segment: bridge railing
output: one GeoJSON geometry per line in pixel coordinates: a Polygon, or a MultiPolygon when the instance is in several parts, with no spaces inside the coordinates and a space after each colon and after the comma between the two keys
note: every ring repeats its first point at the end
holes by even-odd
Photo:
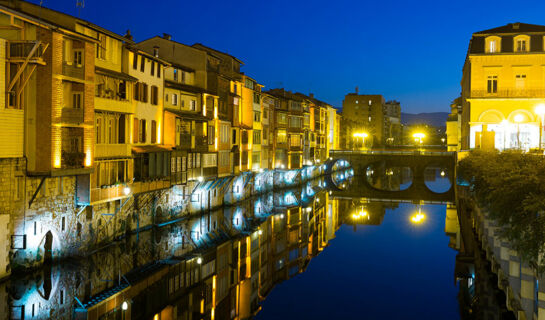
{"type": "Polygon", "coordinates": [[[384,155],[419,155],[440,156],[453,156],[456,152],[440,151],[413,150],[410,151],[402,150],[330,150],[330,154],[347,155],[355,154],[384,155]]]}

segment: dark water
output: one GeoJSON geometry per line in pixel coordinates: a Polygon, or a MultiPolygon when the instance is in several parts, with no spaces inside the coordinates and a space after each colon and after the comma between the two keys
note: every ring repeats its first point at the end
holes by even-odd
{"type": "MultiPolygon", "coordinates": [[[[180,221],[134,235],[84,259],[57,265],[25,275],[14,276],[10,281],[0,284],[0,319],[173,319],[325,319],[459,319],[458,292],[454,271],[456,254],[452,230],[446,233],[447,201],[428,200],[425,196],[401,200],[403,193],[394,193],[388,198],[377,198],[373,190],[410,191],[412,174],[398,168],[390,170],[381,166],[384,176],[374,173],[355,176],[350,170],[310,182],[300,188],[267,194],[223,209],[185,218],[180,221]],[[363,179],[367,179],[369,189],[361,188],[363,179]],[[147,283],[144,290],[135,290],[141,283],[147,283]]],[[[425,181],[428,188],[440,192],[449,191],[452,178],[441,168],[427,170],[425,181]]]]}

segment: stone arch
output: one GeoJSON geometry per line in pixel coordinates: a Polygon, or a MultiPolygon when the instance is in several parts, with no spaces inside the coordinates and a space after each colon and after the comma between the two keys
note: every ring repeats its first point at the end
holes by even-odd
{"type": "Polygon", "coordinates": [[[490,123],[501,123],[505,118],[503,114],[503,113],[498,110],[494,109],[488,109],[480,114],[478,120],[479,122],[490,123]]]}
{"type": "Polygon", "coordinates": [[[511,123],[515,123],[515,116],[521,114],[519,115],[523,115],[524,119],[523,119],[522,123],[535,122],[536,122],[536,119],[533,113],[527,110],[523,109],[519,109],[512,111],[507,118],[511,123]]]}

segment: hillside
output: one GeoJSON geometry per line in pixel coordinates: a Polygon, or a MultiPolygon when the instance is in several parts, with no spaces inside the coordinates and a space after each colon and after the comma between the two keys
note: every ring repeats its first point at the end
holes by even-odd
{"type": "Polygon", "coordinates": [[[406,113],[401,113],[401,120],[402,124],[406,125],[423,124],[427,124],[433,126],[439,127],[443,127],[446,125],[445,123],[449,113],[447,112],[433,112],[431,113],[420,113],[416,114],[406,113]]]}

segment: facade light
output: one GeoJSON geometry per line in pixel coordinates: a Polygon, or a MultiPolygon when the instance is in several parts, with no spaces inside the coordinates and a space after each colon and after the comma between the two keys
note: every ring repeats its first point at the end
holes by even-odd
{"type": "Polygon", "coordinates": [[[128,310],[128,305],[127,301],[124,301],[121,306],[121,309],[124,311],[128,310]]]}
{"type": "Polygon", "coordinates": [[[126,196],[128,196],[130,194],[131,190],[128,186],[127,186],[123,188],[123,191],[126,196]]]}
{"type": "Polygon", "coordinates": [[[202,259],[203,258],[199,257],[197,259],[197,264],[202,264],[202,259]]]}
{"type": "Polygon", "coordinates": [[[201,176],[200,176],[196,179],[200,182],[204,181],[203,180],[203,177],[201,176]]]}

